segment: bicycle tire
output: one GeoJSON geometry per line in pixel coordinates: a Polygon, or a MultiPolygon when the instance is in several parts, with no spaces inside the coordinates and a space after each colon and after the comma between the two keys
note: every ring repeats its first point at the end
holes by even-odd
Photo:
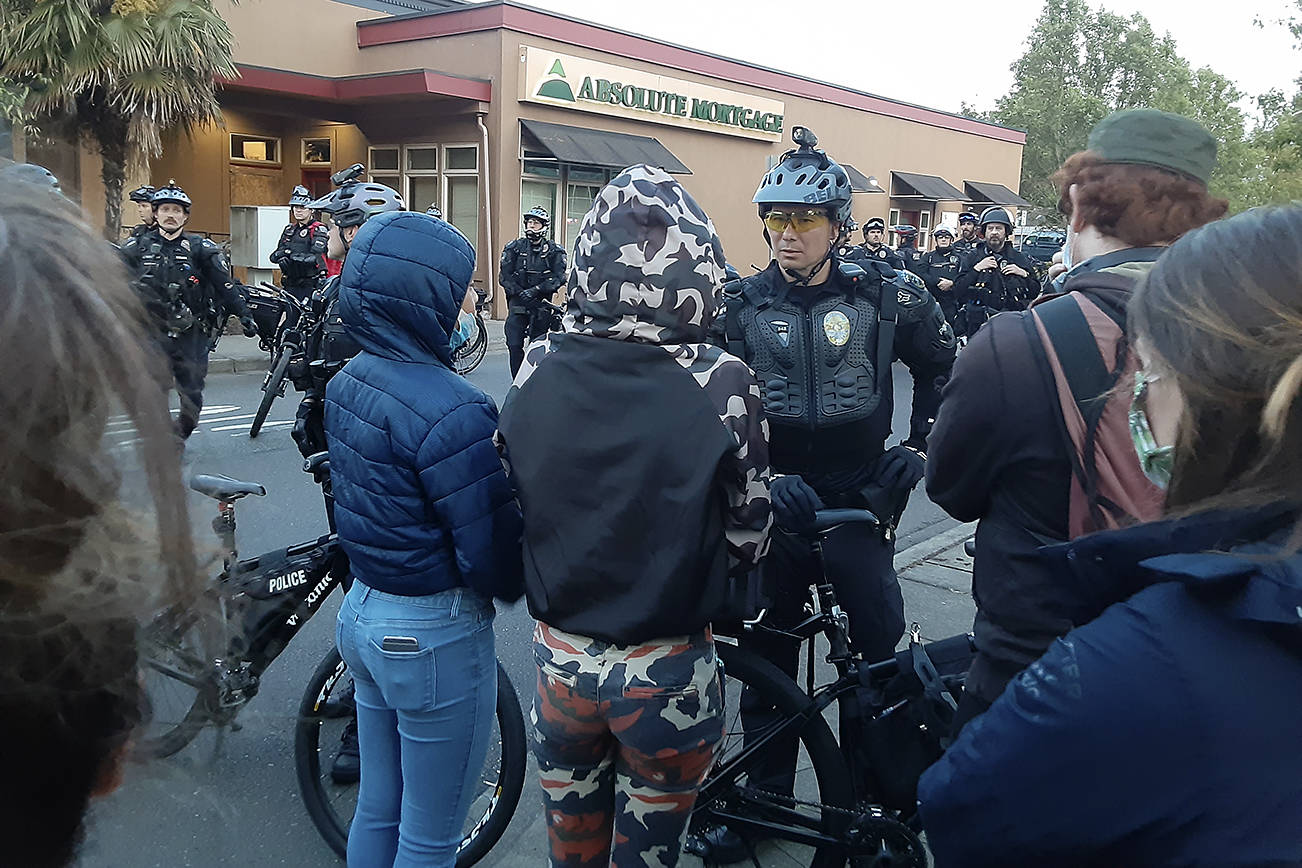
{"type": "MultiPolygon", "coordinates": [[[[740,714],[735,721],[735,729],[727,716],[735,709],[734,698],[740,691],[726,683],[730,679],[755,691],[759,701],[787,717],[801,713],[810,705],[810,699],[795,683],[773,664],[754,653],[725,642],[717,642],[716,647],[724,666],[726,711],[724,740],[720,743],[714,767],[707,776],[702,788],[708,788],[721,764],[728,762],[729,737],[741,737],[740,714]]],[[[854,792],[844,758],[828,723],[820,714],[810,719],[797,735],[812,768],[816,793],[797,792],[798,799],[817,806],[818,817],[809,819],[825,835],[836,835],[848,815],[836,813],[854,808],[854,792]]],[[[694,829],[704,825],[718,825],[722,822],[714,812],[716,804],[732,805],[733,811],[744,810],[741,805],[763,803],[763,799],[744,795],[734,785],[731,795],[725,790],[720,797],[694,807],[691,823],[694,829]]],[[[808,864],[813,868],[837,868],[846,864],[847,854],[844,848],[826,845],[814,849],[808,864]]],[[[789,807],[772,800],[772,805],[781,811],[789,807]]]]}
{"type": "MultiPolygon", "coordinates": [[[[330,693],[344,678],[347,668],[336,648],[331,648],[314,673],[302,698],[295,735],[295,765],[302,798],[311,819],[328,846],[341,858],[346,858],[347,829],[343,820],[334,809],[324,787],[321,769],[321,733],[330,693]]],[[[501,748],[497,784],[488,798],[487,810],[472,825],[458,852],[457,867],[465,868],[482,859],[503,835],[512,818],[522,793],[527,761],[527,749],[523,715],[513,684],[498,662],[496,713],[501,748]]]]}
{"type": "Polygon", "coordinates": [[[476,333],[468,343],[459,348],[452,356],[453,368],[456,372],[464,376],[476,369],[485,357],[488,345],[488,336],[486,326],[481,314],[475,313],[476,333]]]}
{"type": "Polygon", "coordinates": [[[284,379],[291,360],[292,352],[290,348],[284,347],[263,387],[263,394],[251,425],[249,436],[252,439],[257,437],[266,419],[273,402],[279,394],[280,386],[284,379]]]}
{"type": "Polygon", "coordinates": [[[197,627],[193,620],[188,624],[178,625],[172,622],[172,613],[165,613],[145,627],[141,635],[142,661],[142,684],[150,716],[135,740],[135,752],[149,758],[165,758],[178,752],[190,743],[209,721],[206,687],[184,686],[183,691],[195,690],[191,701],[180,703],[189,707],[179,717],[171,714],[167,706],[174,704],[158,702],[155,685],[184,683],[163,671],[163,666],[189,669],[195,678],[207,678],[211,674],[203,662],[207,658],[202,652],[197,627]],[[161,651],[181,656],[179,660],[163,661],[161,651]]]}

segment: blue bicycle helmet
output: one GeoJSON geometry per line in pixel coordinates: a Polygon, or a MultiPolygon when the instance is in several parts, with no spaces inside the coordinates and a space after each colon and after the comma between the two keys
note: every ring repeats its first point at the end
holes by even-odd
{"type": "Polygon", "coordinates": [[[798,147],[783,154],[779,163],[764,176],[752,200],[757,206],[761,218],[775,204],[809,204],[827,207],[836,222],[843,224],[851,217],[852,192],[847,172],[820,150],[816,149],[817,137],[805,127],[795,126],[791,134],[798,147]]]}
{"type": "Polygon", "coordinates": [[[313,199],[312,195],[304,185],[297,185],[293,190],[289,199],[288,203],[291,207],[296,206],[305,207],[309,206],[313,199]]]}
{"type": "Polygon", "coordinates": [[[170,180],[167,185],[156,189],[149,200],[155,211],[161,204],[170,203],[180,205],[188,214],[193,202],[183,189],[178,186],[174,180],[170,180]]]}

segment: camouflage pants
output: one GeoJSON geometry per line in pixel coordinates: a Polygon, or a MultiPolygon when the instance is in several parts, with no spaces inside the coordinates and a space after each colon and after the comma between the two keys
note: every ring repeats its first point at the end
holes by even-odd
{"type": "Polygon", "coordinates": [[[538,623],[534,637],[538,676],[532,719],[553,868],[591,868],[677,865],[690,813],[723,731],[723,705],[718,661],[709,632],[624,647],[569,633],[538,623]]]}

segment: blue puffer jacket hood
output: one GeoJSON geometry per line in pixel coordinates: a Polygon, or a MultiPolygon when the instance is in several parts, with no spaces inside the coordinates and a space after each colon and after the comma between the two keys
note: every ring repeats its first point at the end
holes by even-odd
{"type": "Polygon", "coordinates": [[[419,212],[390,212],[373,217],[364,224],[354,238],[341,275],[339,305],[340,314],[351,337],[367,352],[396,361],[427,362],[434,360],[450,366],[450,336],[455,329],[460,305],[475,269],[475,252],[466,238],[450,224],[419,212]]]}

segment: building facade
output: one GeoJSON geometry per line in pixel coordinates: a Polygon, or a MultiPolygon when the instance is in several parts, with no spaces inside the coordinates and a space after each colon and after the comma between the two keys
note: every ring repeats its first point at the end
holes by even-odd
{"type": "Polygon", "coordinates": [[[520,232],[520,213],[538,204],[552,212],[554,240],[570,248],[580,222],[600,186],[627,164],[647,161],[677,174],[714,220],[728,257],[745,274],[770,258],[750,199],[763,173],[791,146],[790,131],[795,124],[813,129],[826,151],[849,169],[856,192],[853,215],[861,224],[872,216],[919,227],[922,247],[937,224],[953,224],[961,211],[995,203],[1015,207],[1025,133],[666,43],[504,0],[469,5],[442,0],[218,0],[235,37],[235,56],[241,75],[221,87],[224,125],[169,139],[148,180],[158,185],[174,177],[195,199],[191,227],[219,238],[229,233],[232,206],[283,204],[296,183],[324,194],[332,172],[362,162],[371,178],[399,189],[414,210],[434,204],[475,243],[481,261],[475,278],[486,288],[495,286],[497,253],[520,232]]]}

